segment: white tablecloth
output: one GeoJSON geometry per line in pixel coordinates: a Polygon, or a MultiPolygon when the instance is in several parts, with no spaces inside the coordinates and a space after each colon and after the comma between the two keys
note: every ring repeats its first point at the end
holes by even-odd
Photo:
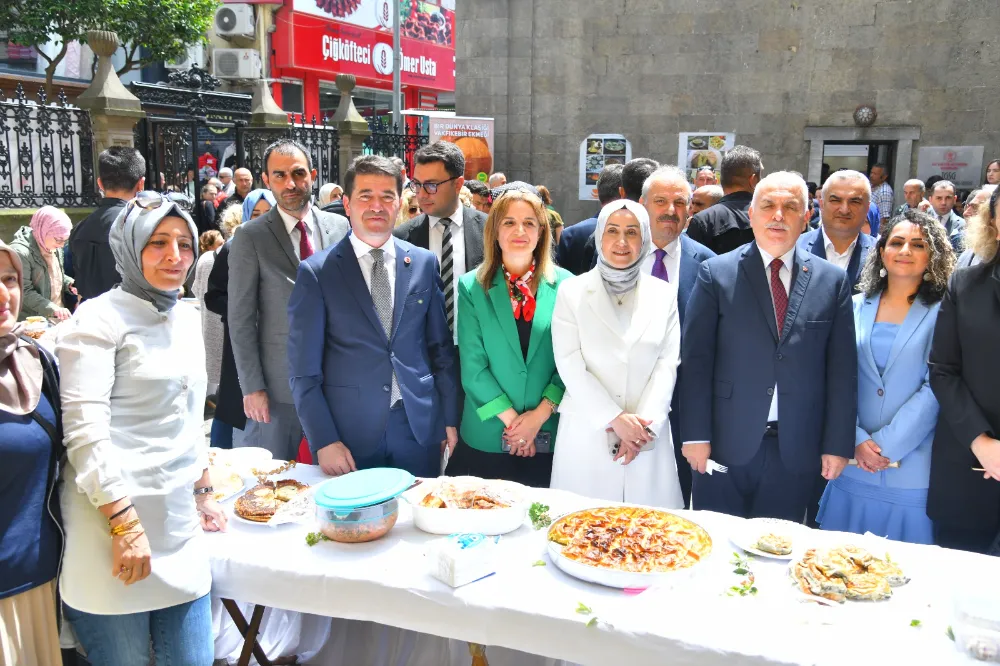
{"type": "MultiPolygon", "coordinates": [[[[851,603],[834,609],[802,602],[787,576],[788,562],[758,558],[751,563],[759,593],[753,597],[730,597],[725,592],[743,578],[733,573],[731,535],[740,531],[745,520],[708,512],[681,512],[706,528],[713,538],[713,555],[668,586],[655,587],[636,595],[579,581],[562,573],[547,557],[545,531],[534,531],[529,524],[500,539],[503,564],[495,575],[454,590],[427,574],[425,548],[435,537],[414,528],[407,505],[401,501],[400,519],[386,538],[367,544],[305,543],[305,534],[315,529],[296,525],[273,528],[231,521],[229,532],[209,535],[215,596],[322,616],[363,622],[334,622],[330,640],[312,663],[469,664],[465,641],[508,648],[552,659],[589,664],[750,664],[971,663],[946,636],[956,591],[999,573],[996,558],[867,537],[802,529],[812,546],[856,543],[879,555],[889,552],[913,580],[884,603],[851,603]],[[575,612],[580,602],[590,607],[601,622],[588,627],[589,617],[575,612]],[[333,652],[365,650],[366,658],[341,661],[333,652]],[[404,629],[429,636],[393,631],[370,623],[404,629]]],[[[549,504],[553,515],[601,503],[567,493],[539,489],[531,499],[549,504]]],[[[287,475],[313,485],[324,479],[317,467],[299,466],[287,475]]],[[[527,662],[503,649],[489,652],[492,666],[527,662]]],[[[306,626],[313,637],[308,652],[313,655],[321,629],[306,626]]]]}

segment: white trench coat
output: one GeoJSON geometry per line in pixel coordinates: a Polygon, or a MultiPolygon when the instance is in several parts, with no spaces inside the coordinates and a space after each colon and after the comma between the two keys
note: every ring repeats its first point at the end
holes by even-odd
{"type": "Polygon", "coordinates": [[[671,508],[683,507],[668,416],[679,364],[680,334],[676,287],[649,275],[639,276],[632,317],[623,325],[596,269],[560,283],[551,327],[556,365],[567,390],[560,405],[560,419],[554,452],[551,487],[598,499],[671,508]],[[653,449],[641,452],[629,466],[611,460],[606,429],[622,410],[652,421],[650,428],[658,435],[653,449]]]}

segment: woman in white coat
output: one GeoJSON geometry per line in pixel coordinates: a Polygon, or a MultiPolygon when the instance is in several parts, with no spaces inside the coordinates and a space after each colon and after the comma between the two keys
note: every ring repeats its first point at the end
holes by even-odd
{"type": "Polygon", "coordinates": [[[558,293],[551,326],[556,365],[566,387],[554,455],[551,487],[595,498],[670,508],[683,507],[673,450],[668,414],[679,362],[680,335],[676,286],[640,272],[642,261],[651,249],[650,223],[646,210],[634,201],[620,200],[607,204],[601,211],[595,233],[598,256],[597,266],[587,273],[564,281],[558,293]]]}

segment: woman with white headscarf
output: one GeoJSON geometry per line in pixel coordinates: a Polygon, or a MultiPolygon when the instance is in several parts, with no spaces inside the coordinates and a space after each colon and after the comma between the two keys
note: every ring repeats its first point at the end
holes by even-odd
{"type": "Polygon", "coordinates": [[[643,260],[651,249],[650,224],[646,210],[636,202],[621,200],[608,203],[601,211],[595,233],[598,255],[597,266],[587,273],[563,282],[558,293],[551,327],[556,366],[567,390],[559,407],[561,416],[556,440],[551,486],[594,498],[672,508],[683,507],[668,416],[679,361],[680,335],[676,286],[640,272],[643,260]]]}
{"type": "Polygon", "coordinates": [[[198,310],[177,299],[197,257],[197,229],[187,211],[154,193],[141,193],[119,213],[108,238],[122,281],[119,287],[82,304],[57,341],[56,350],[62,373],[61,396],[67,464],[61,502],[67,544],[60,584],[66,615],[91,663],[112,666],[154,663],[211,666],[214,657],[210,601],[211,573],[200,533],[225,528],[226,518],[213,498],[202,424],[207,379],[198,310]]]}

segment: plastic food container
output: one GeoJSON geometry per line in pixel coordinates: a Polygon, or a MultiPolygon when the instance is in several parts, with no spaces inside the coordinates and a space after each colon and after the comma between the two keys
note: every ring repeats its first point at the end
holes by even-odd
{"type": "Polygon", "coordinates": [[[361,543],[379,539],[390,531],[398,519],[398,500],[393,498],[379,504],[350,510],[341,510],[321,508],[317,502],[317,516],[320,532],[333,541],[344,543],[361,543]]]}
{"type": "Polygon", "coordinates": [[[361,543],[379,539],[390,531],[398,519],[398,503],[397,496],[412,485],[415,478],[404,470],[392,468],[374,468],[350,473],[324,482],[317,490],[314,497],[320,532],[333,541],[344,543],[361,543]]]}
{"type": "Polygon", "coordinates": [[[956,600],[953,627],[956,645],[964,652],[975,659],[987,662],[1000,663],[1000,608],[994,595],[998,586],[994,584],[988,588],[965,593],[956,600]]]}

